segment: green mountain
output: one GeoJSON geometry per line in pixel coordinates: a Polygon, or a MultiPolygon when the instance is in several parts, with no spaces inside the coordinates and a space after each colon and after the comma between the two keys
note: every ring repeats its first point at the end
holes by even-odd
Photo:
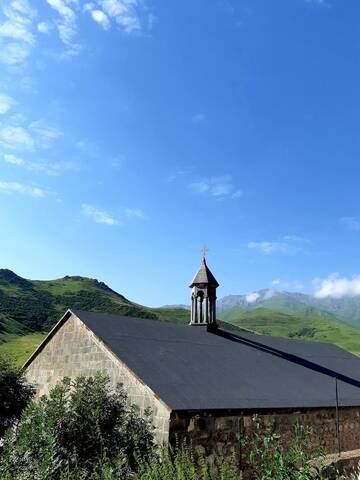
{"type": "MultiPolygon", "coordinates": [[[[16,359],[17,363],[23,363],[48,332],[65,312],[69,308],[80,309],[97,312],[103,312],[171,322],[185,324],[189,323],[189,310],[180,308],[150,308],[134,303],[97,280],[78,276],[67,276],[60,279],[48,281],[41,281],[25,279],[6,269],[0,269],[0,352],[8,354],[16,359]]],[[[240,329],[234,325],[231,329],[240,329]]]]}
{"type": "Polygon", "coordinates": [[[132,302],[108,287],[106,284],[97,280],[78,276],[67,277],[50,281],[35,281],[25,279],[6,269],[0,269],[0,338],[5,334],[16,334],[40,331],[48,331],[68,308],[74,308],[92,311],[105,312],[128,316],[164,320],[170,318],[173,322],[184,323],[188,320],[188,312],[180,309],[159,309],[145,307],[132,302]]]}
{"type": "MultiPolygon", "coordinates": [[[[130,316],[186,324],[189,320],[189,310],[177,307],[151,308],[134,303],[97,280],[78,276],[67,276],[60,279],[48,281],[38,281],[25,279],[6,269],[0,269],[0,351],[14,357],[18,363],[23,363],[40,342],[45,335],[68,308],[72,308],[130,316]]],[[[225,327],[240,330],[250,330],[258,333],[334,343],[356,353],[360,353],[360,330],[345,323],[331,313],[304,302],[301,294],[270,294],[264,290],[256,299],[245,296],[231,296],[225,308],[220,308],[220,320],[227,323],[225,327]],[[234,308],[230,305],[236,299],[234,308]]]]}
{"type": "Polygon", "coordinates": [[[300,310],[302,314],[306,314],[307,307],[309,315],[312,316],[312,312],[316,313],[316,316],[330,316],[334,318],[340,319],[355,327],[360,328],[360,295],[351,297],[335,298],[328,297],[324,298],[318,298],[312,295],[302,293],[281,291],[270,289],[265,289],[246,295],[228,295],[218,300],[218,311],[223,312],[229,309],[236,308],[250,310],[261,306],[276,311],[293,314],[297,314],[300,310]]]}
{"type": "MultiPolygon", "coordinates": [[[[237,307],[223,311],[219,317],[224,321],[229,322],[239,327],[247,329],[257,333],[268,335],[285,337],[332,343],[352,352],[360,355],[360,330],[349,325],[333,316],[314,307],[303,307],[299,306],[296,313],[290,308],[290,312],[278,311],[265,307],[260,306],[250,309],[242,309],[237,307]]],[[[286,311],[284,304],[273,303],[271,307],[284,308],[286,311]]]]}

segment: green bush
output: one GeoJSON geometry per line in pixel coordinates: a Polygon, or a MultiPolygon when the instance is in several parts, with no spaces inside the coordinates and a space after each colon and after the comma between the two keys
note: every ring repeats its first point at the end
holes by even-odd
{"type": "Polygon", "coordinates": [[[329,468],[326,471],[314,463],[314,458],[320,458],[325,454],[322,450],[311,442],[310,435],[311,429],[297,424],[294,428],[293,435],[293,440],[285,446],[283,438],[280,434],[275,431],[272,425],[265,425],[263,421],[257,416],[253,416],[253,427],[250,434],[248,434],[244,442],[245,454],[247,467],[252,471],[252,480],[320,480],[332,478],[338,478],[336,472],[329,468]]]}
{"type": "Polygon", "coordinates": [[[147,462],[143,462],[137,475],[135,480],[240,480],[241,476],[235,457],[223,458],[218,457],[211,462],[207,461],[204,456],[195,454],[190,447],[184,446],[173,451],[170,449],[163,449],[160,455],[155,455],[147,462]]]}
{"type": "Polygon", "coordinates": [[[137,407],[128,405],[126,394],[120,386],[113,390],[109,388],[109,378],[100,374],[93,377],[79,377],[73,381],[67,378],[53,388],[49,394],[36,402],[32,402],[24,411],[18,423],[7,432],[4,443],[3,452],[0,463],[0,478],[26,480],[58,480],[66,473],[79,472],[78,478],[90,478],[101,470],[105,463],[109,469],[113,465],[118,468],[119,463],[128,465],[130,469],[135,469],[140,458],[146,461],[154,450],[153,433],[149,412],[141,419],[137,407]]]}
{"type": "Polygon", "coordinates": [[[4,434],[6,428],[18,418],[23,410],[34,396],[34,390],[32,386],[28,384],[22,370],[12,365],[12,364],[7,358],[0,356],[0,439],[4,434]]]}

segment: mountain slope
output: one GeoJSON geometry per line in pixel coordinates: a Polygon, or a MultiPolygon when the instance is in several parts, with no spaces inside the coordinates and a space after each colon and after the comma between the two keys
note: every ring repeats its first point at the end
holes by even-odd
{"type": "Polygon", "coordinates": [[[360,354],[360,330],[357,329],[331,316],[319,316],[314,308],[315,316],[311,316],[309,310],[308,315],[292,314],[276,311],[261,306],[250,310],[242,310],[238,308],[229,309],[221,313],[220,318],[224,321],[229,322],[240,327],[248,329],[260,334],[333,343],[356,354],[360,354]]]}
{"type": "Polygon", "coordinates": [[[313,316],[314,312],[318,316],[328,316],[342,320],[353,326],[360,328],[360,296],[338,298],[316,298],[315,296],[294,292],[278,291],[271,289],[264,289],[247,295],[228,295],[218,300],[218,311],[223,312],[229,309],[236,308],[248,310],[261,306],[276,311],[280,311],[285,313],[296,314],[300,311],[304,315],[308,307],[308,315],[313,316]]]}
{"type": "Polygon", "coordinates": [[[0,335],[24,333],[39,331],[48,331],[68,308],[75,308],[93,311],[100,311],[122,315],[162,320],[169,319],[174,322],[183,323],[188,322],[188,312],[180,309],[154,309],[135,304],[111,289],[103,283],[96,280],[83,277],[67,277],[51,281],[33,281],[24,279],[11,271],[2,269],[0,273],[0,335]]]}
{"type": "MultiPolygon", "coordinates": [[[[68,308],[72,308],[168,321],[187,325],[189,321],[189,310],[177,306],[165,308],[149,308],[132,302],[97,280],[78,276],[66,277],[50,281],[36,281],[24,279],[10,270],[0,269],[0,351],[8,353],[19,362],[26,358],[50,329],[68,308]]],[[[220,300],[223,308],[219,315],[220,320],[226,322],[226,329],[246,329],[259,333],[329,342],[335,343],[355,353],[360,352],[360,331],[341,321],[331,313],[309,304],[304,299],[305,295],[263,290],[249,296],[230,296],[220,300]],[[237,306],[229,308],[233,303],[237,306]]]]}

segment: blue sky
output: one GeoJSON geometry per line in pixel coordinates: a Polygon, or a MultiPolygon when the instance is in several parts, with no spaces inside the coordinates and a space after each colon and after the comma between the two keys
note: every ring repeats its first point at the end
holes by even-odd
{"type": "Polygon", "coordinates": [[[199,263],[202,244],[209,245],[209,263],[220,283],[219,295],[250,292],[268,287],[338,296],[360,294],[359,264],[360,214],[359,204],[360,10],[359,0],[198,0],[194,1],[122,0],[3,0],[0,9],[0,266],[29,278],[48,279],[71,275],[94,276],[135,301],[149,305],[188,302],[188,285],[199,263]]]}

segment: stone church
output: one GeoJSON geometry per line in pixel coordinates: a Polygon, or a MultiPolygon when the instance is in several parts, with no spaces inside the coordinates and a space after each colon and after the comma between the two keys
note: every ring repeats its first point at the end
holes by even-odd
{"type": "Polygon", "coordinates": [[[122,382],[132,403],[137,404],[141,411],[150,406],[158,442],[172,442],[177,438],[189,438],[196,448],[208,455],[225,454],[233,452],[249,428],[251,417],[256,413],[275,424],[278,429],[287,434],[296,422],[311,426],[315,440],[323,445],[329,452],[354,450],[360,448],[360,359],[334,345],[257,335],[242,331],[231,331],[219,327],[216,318],[216,290],[219,285],[203,258],[200,268],[190,286],[192,290],[190,324],[185,326],[164,322],[73,310],[68,310],[25,364],[27,379],[37,386],[38,395],[44,394],[64,376],[92,375],[99,371],[107,372],[114,384],[122,382]]]}

